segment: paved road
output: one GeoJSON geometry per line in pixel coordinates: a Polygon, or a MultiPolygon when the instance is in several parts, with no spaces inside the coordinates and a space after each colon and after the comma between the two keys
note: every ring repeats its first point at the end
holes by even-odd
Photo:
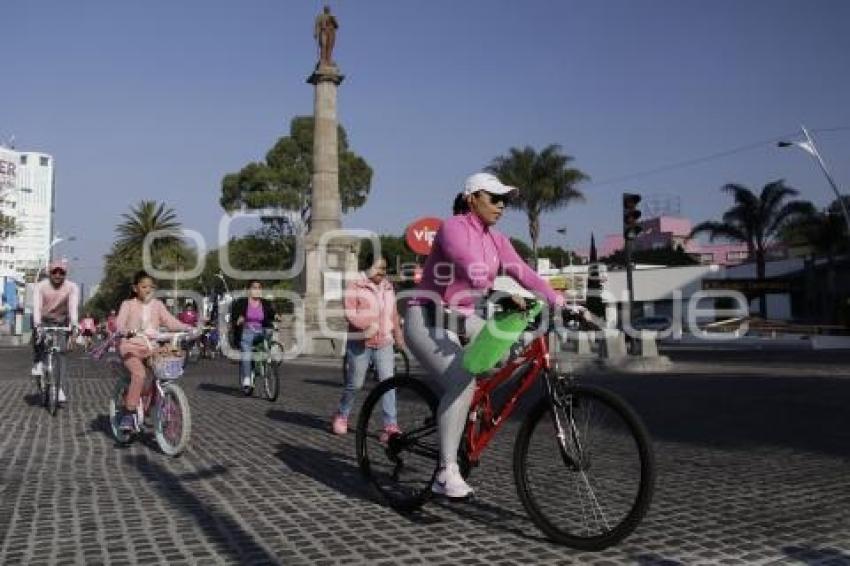
{"type": "Polygon", "coordinates": [[[850,400],[850,365],[841,357],[778,360],[779,367],[794,371],[777,372],[768,359],[727,360],[720,354],[682,360],[683,367],[713,367],[713,371],[683,374],[613,376],[593,379],[625,394],[645,419],[654,438],[659,470],[656,496],[651,511],[636,533],[620,546],[597,554],[582,553],[548,543],[528,520],[514,492],[509,455],[516,428],[508,428],[471,478],[479,493],[471,504],[430,504],[416,517],[402,517],[374,502],[355,468],[353,435],[339,439],[327,433],[328,419],[339,393],[339,370],[320,363],[288,364],[279,402],[241,398],[234,386],[234,367],[225,362],[201,362],[184,379],[193,410],[193,437],[189,453],[171,460],[143,442],[119,449],[106,431],[105,406],[113,381],[99,365],[78,359],[72,364],[72,402],[56,419],[35,404],[27,372],[28,351],[2,348],[0,356],[0,564],[150,564],[154,563],[409,564],[850,564],[850,429],[847,405],[850,400]]]}

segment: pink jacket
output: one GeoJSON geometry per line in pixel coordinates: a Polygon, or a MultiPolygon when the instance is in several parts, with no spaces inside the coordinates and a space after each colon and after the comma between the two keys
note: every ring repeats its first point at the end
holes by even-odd
{"type": "Polygon", "coordinates": [[[358,277],[347,285],[344,296],[345,317],[349,323],[349,332],[361,334],[371,326],[377,325],[377,332],[365,339],[365,345],[370,348],[381,348],[394,343],[399,344],[403,342],[395,295],[392,284],[385,278],[379,285],[375,285],[364,273],[360,273],[358,277]]]}
{"type": "Polygon", "coordinates": [[[442,224],[435,237],[432,250],[423,269],[422,280],[416,290],[426,292],[414,299],[413,304],[424,304],[432,294],[438,295],[446,305],[464,314],[473,313],[476,297],[491,289],[500,269],[518,281],[521,286],[542,296],[551,304],[562,305],[565,298],[553,290],[550,285],[533,270],[520,258],[507,237],[483,223],[475,212],[450,217],[442,224]]]}
{"type": "MultiPolygon", "coordinates": [[[[163,325],[170,331],[176,331],[191,330],[190,326],[183,323],[170,314],[162,302],[157,299],[153,299],[147,304],[143,303],[134,297],[122,302],[116,321],[117,331],[123,333],[132,331],[150,336],[155,335],[163,325]]],[[[145,342],[142,337],[140,341],[145,342]]]]}

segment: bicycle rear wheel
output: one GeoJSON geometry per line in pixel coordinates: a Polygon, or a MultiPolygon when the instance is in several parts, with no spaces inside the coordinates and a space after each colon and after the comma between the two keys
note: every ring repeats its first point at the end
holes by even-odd
{"type": "Polygon", "coordinates": [[[157,442],[161,450],[168,456],[177,456],[183,452],[188,445],[191,432],[191,416],[188,400],[182,389],[176,383],[163,383],[162,388],[162,398],[158,400],[154,415],[154,431],[157,442]]]}
{"type": "Polygon", "coordinates": [[[365,401],[359,416],[356,435],[356,443],[358,462],[362,473],[391,507],[402,512],[413,511],[422,505],[430,495],[430,487],[437,470],[439,458],[439,439],[436,414],[438,402],[434,393],[422,382],[408,378],[392,378],[384,381],[374,388],[365,401]],[[388,394],[397,407],[398,423],[401,433],[386,436],[383,401],[388,394]]]}
{"type": "Polygon", "coordinates": [[[112,395],[109,402],[109,415],[110,427],[114,438],[120,444],[126,444],[130,442],[132,435],[131,431],[121,430],[120,423],[122,416],[125,396],[129,387],[129,377],[121,376],[117,381],[112,395]]]}
{"type": "Polygon", "coordinates": [[[514,456],[514,475],[519,496],[533,522],[553,541],[582,550],[601,550],[619,542],[634,530],[648,509],[654,488],[654,459],[647,432],[633,410],[620,397],[601,389],[555,382],[550,385],[552,393],[538,403],[523,423],[517,437],[514,456]]]}

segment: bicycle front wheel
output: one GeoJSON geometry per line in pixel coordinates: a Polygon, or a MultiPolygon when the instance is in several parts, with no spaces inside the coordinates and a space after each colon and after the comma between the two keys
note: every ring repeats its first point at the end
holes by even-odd
{"type": "Polygon", "coordinates": [[[439,459],[439,437],[437,429],[437,397],[424,383],[414,379],[397,377],[385,380],[372,390],[364,403],[359,416],[356,437],[357,456],[361,472],[390,506],[402,512],[413,511],[422,505],[430,494],[430,487],[436,473],[439,459]],[[386,427],[390,417],[386,413],[387,409],[395,410],[398,416],[397,423],[400,433],[387,434],[386,427]]]}
{"type": "Polygon", "coordinates": [[[182,389],[174,383],[164,383],[162,387],[162,397],[159,401],[154,416],[154,427],[155,437],[161,450],[168,456],[177,456],[183,452],[188,445],[191,432],[191,417],[188,399],[182,389]]]}
{"type": "Polygon", "coordinates": [[[58,410],[59,404],[59,391],[61,384],[61,356],[54,354],[49,354],[46,366],[48,372],[47,387],[48,392],[47,399],[47,408],[50,415],[55,416],[58,410]]]}
{"type": "Polygon", "coordinates": [[[633,410],[617,395],[602,389],[556,382],[551,385],[552,393],[538,403],[523,423],[517,437],[514,456],[514,475],[519,496],[531,519],[551,540],[577,549],[594,551],[603,549],[617,543],[633,532],[648,509],[654,488],[654,459],[647,432],[633,410]]]}
{"type": "Polygon", "coordinates": [[[272,342],[269,347],[268,352],[268,358],[264,364],[263,381],[263,385],[266,398],[271,402],[275,402],[279,395],[280,383],[280,373],[281,361],[283,358],[283,348],[278,342],[272,342]]]}

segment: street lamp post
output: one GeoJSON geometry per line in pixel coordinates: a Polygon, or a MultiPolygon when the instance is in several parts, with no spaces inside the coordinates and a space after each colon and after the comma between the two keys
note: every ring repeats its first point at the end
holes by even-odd
{"type": "Polygon", "coordinates": [[[801,125],[801,128],[806,140],[797,142],[779,141],[776,146],[783,148],[795,146],[799,148],[813,156],[816,160],[835,194],[839,205],[843,214],[848,230],[848,235],[850,235],[850,214],[834,180],[828,170],[816,146],[814,141],[805,126],[801,125]]]}
{"type": "Polygon", "coordinates": [[[52,240],[48,247],[47,259],[44,264],[37,271],[35,277],[37,281],[40,275],[41,271],[46,270],[47,266],[49,265],[53,258],[53,247],[62,242],[69,242],[76,241],[76,236],[71,236],[64,238],[57,236],[52,239],[52,240]]]}
{"type": "Polygon", "coordinates": [[[48,247],[48,259],[47,261],[48,265],[53,258],[53,247],[60,243],[64,241],[69,242],[76,241],[76,236],[70,236],[66,238],[61,238],[63,237],[55,236],[51,242],[48,247]]]}

